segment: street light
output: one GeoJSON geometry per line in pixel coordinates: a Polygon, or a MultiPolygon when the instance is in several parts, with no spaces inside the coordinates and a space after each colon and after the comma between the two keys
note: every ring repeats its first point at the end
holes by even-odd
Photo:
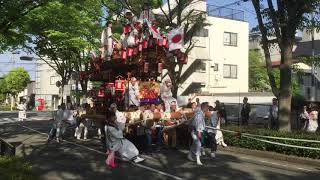
{"type": "Polygon", "coordinates": [[[21,55],[20,60],[25,61],[32,61],[36,58],[33,57],[27,56],[22,56],[21,55]]]}

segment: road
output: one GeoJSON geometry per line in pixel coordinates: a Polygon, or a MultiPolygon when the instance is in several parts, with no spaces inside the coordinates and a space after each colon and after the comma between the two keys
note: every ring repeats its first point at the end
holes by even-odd
{"type": "Polygon", "coordinates": [[[105,155],[97,138],[93,137],[88,141],[79,141],[71,137],[59,144],[55,142],[46,145],[46,134],[49,130],[51,125],[49,113],[34,113],[28,115],[28,120],[23,122],[17,122],[17,113],[0,113],[0,136],[10,142],[17,146],[17,155],[24,157],[33,165],[35,172],[39,175],[41,179],[55,180],[66,179],[92,179],[96,180],[109,179],[134,180],[148,179],[157,180],[178,179],[202,180],[221,179],[225,180],[232,179],[267,179],[278,180],[311,179],[319,179],[320,175],[320,167],[313,167],[305,165],[294,164],[283,161],[278,161],[241,154],[237,154],[225,151],[218,151],[216,159],[213,160],[208,157],[202,158],[205,166],[198,166],[193,162],[186,160],[187,149],[173,150],[164,150],[159,153],[151,155],[142,155],[147,160],[141,164],[134,164],[126,162],[117,161],[118,167],[114,169],[106,167],[104,163],[105,155]]]}

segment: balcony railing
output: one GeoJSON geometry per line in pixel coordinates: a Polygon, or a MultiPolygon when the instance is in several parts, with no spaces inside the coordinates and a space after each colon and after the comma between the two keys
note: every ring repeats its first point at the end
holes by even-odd
{"type": "Polygon", "coordinates": [[[244,11],[239,10],[230,8],[216,6],[214,5],[207,5],[207,10],[208,16],[212,16],[225,18],[229,19],[236,20],[244,21],[244,11]]]}

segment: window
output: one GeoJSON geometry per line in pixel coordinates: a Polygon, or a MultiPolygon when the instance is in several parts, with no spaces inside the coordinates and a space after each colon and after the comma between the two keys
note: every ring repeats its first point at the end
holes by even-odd
{"type": "Polygon", "coordinates": [[[218,63],[215,63],[214,66],[214,71],[219,71],[218,63]]]}
{"type": "Polygon", "coordinates": [[[237,46],[237,33],[225,32],[224,33],[224,45],[227,46],[237,46]]]}
{"type": "Polygon", "coordinates": [[[208,29],[201,29],[195,33],[195,37],[208,37],[208,29]]]}
{"type": "Polygon", "coordinates": [[[223,71],[224,78],[229,78],[236,79],[237,77],[237,65],[232,65],[224,64],[223,71]]]}
{"type": "Polygon", "coordinates": [[[203,72],[201,73],[206,72],[206,63],[204,62],[200,62],[200,64],[196,67],[195,71],[198,72],[203,72]]]}
{"type": "Polygon", "coordinates": [[[50,85],[55,85],[58,80],[59,82],[59,77],[55,76],[50,76],[50,85]]]}

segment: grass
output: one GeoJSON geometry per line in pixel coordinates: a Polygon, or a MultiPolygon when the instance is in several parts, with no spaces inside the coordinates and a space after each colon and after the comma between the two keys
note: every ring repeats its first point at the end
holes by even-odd
{"type": "Polygon", "coordinates": [[[4,156],[0,156],[0,179],[3,180],[34,180],[38,179],[35,175],[32,169],[32,166],[27,162],[20,158],[14,157],[4,156]]]}

